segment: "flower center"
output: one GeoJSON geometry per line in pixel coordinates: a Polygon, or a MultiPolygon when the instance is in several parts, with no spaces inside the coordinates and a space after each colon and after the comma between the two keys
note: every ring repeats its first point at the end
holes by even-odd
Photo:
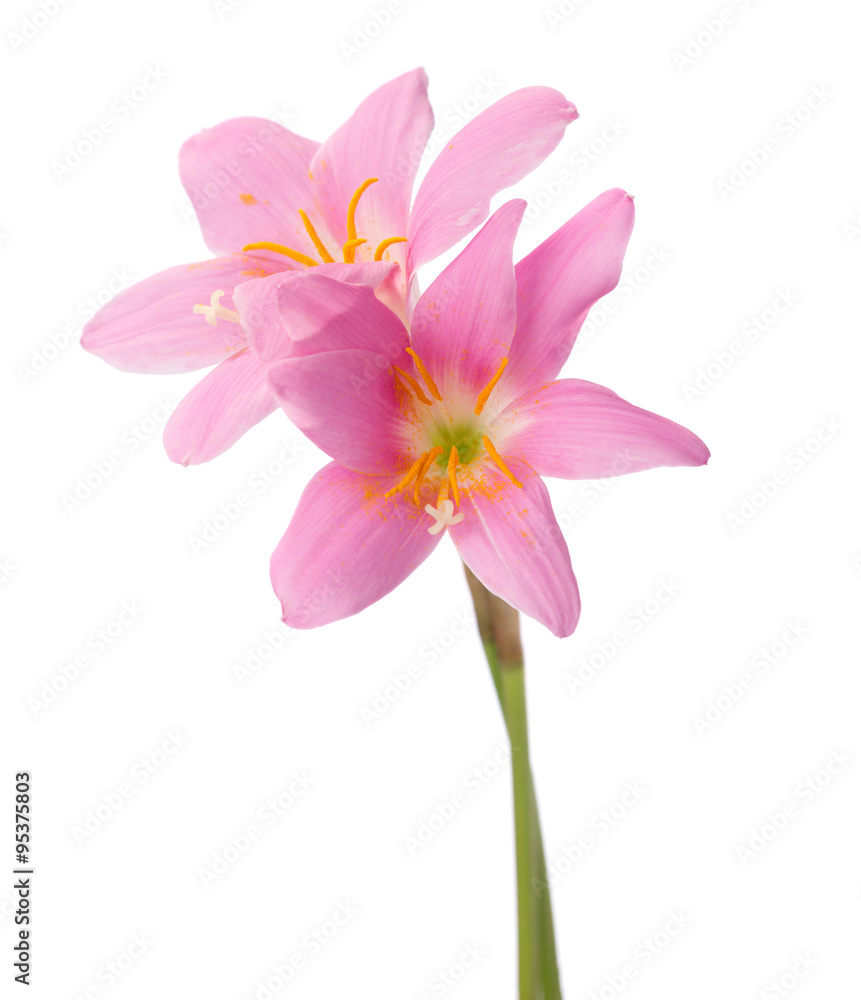
{"type": "MultiPolygon", "coordinates": [[[[267,241],[251,243],[243,247],[243,251],[258,249],[264,249],[284,255],[297,262],[309,266],[316,266],[320,263],[334,263],[335,259],[319,236],[307,214],[300,208],[298,213],[308,234],[320,257],[320,261],[284,245],[267,241]]],[[[358,237],[355,219],[356,211],[361,197],[371,184],[378,182],[378,178],[372,177],[362,182],[353,194],[347,207],[347,239],[340,249],[344,263],[354,263],[357,246],[367,243],[366,239],[358,237]]],[[[395,236],[385,239],[376,248],[373,258],[376,262],[382,260],[385,250],[393,244],[406,241],[406,237],[395,236]]]]}
{"type": "MultiPolygon", "coordinates": [[[[463,514],[454,515],[454,509],[460,504],[460,490],[456,470],[490,460],[520,489],[523,485],[508,468],[484,430],[482,422],[469,419],[452,420],[438,387],[423,362],[412,348],[407,348],[421,381],[397,366],[393,366],[396,378],[404,391],[421,404],[418,414],[425,438],[432,447],[420,454],[396,485],[384,495],[388,498],[411,487],[413,502],[420,505],[420,493],[426,482],[437,490],[436,506],[427,503],[424,509],[435,521],[428,529],[429,533],[436,534],[446,527],[459,523],[463,518],[463,514]]],[[[509,362],[504,359],[491,379],[479,394],[473,412],[478,417],[509,362]]]]}
{"type": "MultiPolygon", "coordinates": [[[[256,249],[265,249],[284,255],[297,262],[309,267],[316,266],[320,263],[335,263],[335,260],[318,234],[306,213],[300,208],[298,213],[308,234],[320,255],[320,261],[316,261],[310,256],[283,245],[271,242],[260,242],[248,244],[242,248],[244,252],[256,249]]],[[[341,248],[344,263],[355,263],[356,248],[368,241],[357,236],[355,214],[362,195],[370,185],[377,182],[378,178],[371,177],[362,182],[353,194],[348,205],[347,214],[347,232],[348,238],[341,248]]],[[[196,304],[192,311],[196,314],[204,315],[208,324],[214,326],[220,318],[239,325],[239,314],[219,305],[219,299],[225,294],[223,290],[218,290],[212,293],[210,305],[196,304]]],[[[391,245],[407,241],[406,237],[397,236],[384,239],[376,248],[373,259],[380,262],[385,252],[391,245]]],[[[254,199],[249,195],[240,195],[243,200],[250,198],[254,199]]]]}

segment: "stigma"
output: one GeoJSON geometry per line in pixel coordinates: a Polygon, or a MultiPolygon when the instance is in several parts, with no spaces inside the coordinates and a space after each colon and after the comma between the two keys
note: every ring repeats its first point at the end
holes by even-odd
{"type": "Polygon", "coordinates": [[[454,514],[454,505],[450,499],[443,499],[436,508],[429,504],[425,505],[425,511],[434,518],[434,524],[427,529],[429,534],[435,535],[441,532],[444,528],[453,526],[463,521],[465,517],[463,513],[454,514]]]}
{"type": "Polygon", "coordinates": [[[192,309],[193,313],[203,315],[209,325],[215,326],[219,318],[237,324],[241,323],[237,312],[227,309],[219,304],[219,300],[226,293],[222,290],[217,290],[212,293],[209,305],[199,304],[194,305],[192,309]]]}

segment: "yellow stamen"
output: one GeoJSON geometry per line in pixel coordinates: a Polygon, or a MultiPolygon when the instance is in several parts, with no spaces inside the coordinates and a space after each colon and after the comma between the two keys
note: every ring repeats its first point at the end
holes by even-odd
{"type": "Polygon", "coordinates": [[[440,402],[442,397],[433,379],[423,363],[412,348],[406,348],[407,353],[411,355],[413,359],[417,369],[425,382],[432,396],[440,402]]]}
{"type": "Polygon", "coordinates": [[[384,240],[378,245],[374,253],[373,259],[380,262],[383,258],[383,254],[388,247],[396,243],[407,242],[407,237],[392,237],[384,240]]]}
{"type": "Polygon", "coordinates": [[[300,263],[310,266],[317,266],[318,262],[306,255],[294,250],[280,244],[269,242],[258,242],[249,244],[243,247],[243,251],[247,251],[257,249],[269,250],[286,256],[300,263]]]}
{"type": "Polygon", "coordinates": [[[372,184],[377,182],[378,178],[373,177],[365,180],[355,191],[349,203],[347,211],[347,229],[348,241],[355,240],[357,233],[355,223],[355,213],[360,199],[365,190],[372,184]]]}
{"type": "Polygon", "coordinates": [[[417,473],[413,496],[415,504],[419,505],[419,490],[426,475],[430,467],[434,461],[444,450],[442,447],[436,446],[429,451],[426,455],[423,464],[417,473]]]}
{"type": "Polygon", "coordinates": [[[427,457],[428,453],[424,452],[413,464],[408,471],[395,487],[383,495],[387,498],[399,492],[403,489],[407,487],[414,477],[422,467],[427,457]]]}
{"type": "Polygon", "coordinates": [[[508,363],[508,359],[505,358],[487,385],[480,391],[474,411],[476,415],[480,415],[493,389],[501,377],[508,363]]]}
{"type": "Polygon", "coordinates": [[[323,242],[322,242],[309,218],[303,210],[299,208],[298,212],[308,234],[320,255],[321,259],[324,263],[333,263],[334,259],[329,253],[323,242]]]}
{"type": "Polygon", "coordinates": [[[433,402],[425,393],[417,381],[410,375],[398,367],[393,365],[394,370],[399,377],[406,381],[413,390],[419,400],[427,405],[432,406],[433,402]]]}
{"type": "Polygon", "coordinates": [[[450,482],[455,506],[459,506],[459,491],[456,476],[456,469],[459,459],[458,453],[456,447],[452,446],[448,461],[447,469],[448,481],[450,482]]]}
{"type": "Polygon", "coordinates": [[[444,478],[441,481],[440,488],[438,494],[436,507],[439,508],[443,500],[447,499],[449,494],[449,483],[448,479],[444,478]]]}
{"type": "Polygon", "coordinates": [[[483,441],[484,445],[488,452],[491,458],[500,469],[512,482],[517,487],[522,488],[523,484],[515,477],[505,464],[487,435],[483,435],[483,441]]]}
{"type": "Polygon", "coordinates": [[[346,241],[343,245],[343,257],[345,263],[355,263],[355,253],[356,247],[367,242],[367,240],[360,238],[354,238],[346,241]]]}

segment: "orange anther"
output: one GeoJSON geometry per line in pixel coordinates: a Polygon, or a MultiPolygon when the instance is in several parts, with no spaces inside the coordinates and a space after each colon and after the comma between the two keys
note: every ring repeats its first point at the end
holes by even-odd
{"type": "Polygon", "coordinates": [[[333,263],[334,259],[329,252],[317,233],[313,225],[305,212],[300,208],[298,212],[308,234],[319,253],[324,263],[333,263]]]}
{"type": "Polygon", "coordinates": [[[247,251],[257,249],[263,249],[272,251],[286,256],[300,263],[310,266],[317,266],[318,262],[306,255],[280,244],[269,242],[258,242],[249,244],[243,247],[243,251],[247,251]]]}
{"type": "Polygon", "coordinates": [[[378,245],[374,253],[373,259],[380,262],[383,258],[383,254],[388,247],[396,243],[407,242],[407,237],[392,237],[384,240],[378,245]]]}
{"type": "Polygon", "coordinates": [[[512,482],[517,487],[522,488],[523,484],[515,477],[505,464],[487,435],[483,435],[483,441],[484,445],[493,461],[500,469],[512,482]]]}
{"type": "Polygon", "coordinates": [[[416,504],[419,504],[419,490],[426,475],[431,465],[439,455],[443,453],[443,447],[436,446],[429,451],[426,455],[424,461],[417,474],[415,484],[413,497],[416,504]]]}
{"type": "Polygon", "coordinates": [[[429,406],[433,406],[433,401],[429,398],[416,380],[406,372],[396,366],[393,366],[394,371],[396,372],[397,376],[406,381],[413,390],[420,401],[429,406]]]}
{"type": "Polygon", "coordinates": [[[447,470],[448,480],[451,486],[455,506],[459,506],[459,491],[456,476],[456,469],[459,459],[458,453],[456,447],[452,446],[448,461],[447,470]]]}
{"type": "Polygon", "coordinates": [[[505,358],[487,385],[481,391],[478,397],[474,412],[479,416],[493,389],[501,377],[509,360],[505,358]]]}
{"type": "Polygon", "coordinates": [[[433,379],[424,364],[412,348],[407,348],[406,351],[413,359],[417,369],[425,382],[432,396],[441,402],[442,397],[433,379]]]}
{"type": "Polygon", "coordinates": [[[423,466],[428,454],[426,451],[415,461],[408,471],[398,483],[398,484],[383,495],[387,498],[406,488],[419,471],[423,466]]]}
{"type": "Polygon", "coordinates": [[[348,239],[343,245],[343,257],[345,263],[355,263],[355,253],[356,247],[367,242],[367,240],[360,238],[356,238],[352,239],[348,239]]]}
{"type": "Polygon", "coordinates": [[[355,220],[355,213],[360,199],[365,190],[372,184],[377,182],[378,178],[373,177],[365,180],[356,190],[353,194],[349,203],[347,211],[347,229],[348,241],[354,240],[357,235],[355,220]]]}

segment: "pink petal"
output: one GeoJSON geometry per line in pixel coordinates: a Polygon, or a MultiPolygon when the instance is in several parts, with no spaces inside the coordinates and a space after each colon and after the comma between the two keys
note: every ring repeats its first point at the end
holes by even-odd
{"type": "Polygon", "coordinates": [[[275,123],[261,118],[236,118],[202,131],[185,142],[180,151],[180,172],[182,182],[196,211],[206,243],[214,253],[236,251],[250,243],[265,241],[280,243],[317,258],[316,251],[296,211],[301,207],[310,214],[314,204],[313,188],[307,171],[318,144],[295,134],[275,123]]]}
{"type": "Polygon", "coordinates": [[[173,373],[190,371],[215,364],[245,346],[245,338],[239,325],[221,319],[213,326],[208,324],[204,316],[193,312],[195,304],[209,305],[213,291],[225,290],[219,304],[230,311],[234,308],[232,297],[234,286],[255,277],[272,274],[281,268],[280,263],[259,255],[235,254],[198,263],[174,267],[141,281],[122,292],[103,307],[84,327],[81,343],[83,347],[121,370],[148,373],[173,373]]]}
{"type": "Polygon", "coordinates": [[[347,207],[356,189],[370,177],[379,179],[361,195],[355,217],[359,237],[368,239],[371,252],[383,239],[396,236],[406,237],[413,181],[424,149],[433,127],[433,115],[427,96],[427,77],[423,69],[415,69],[380,87],[362,102],[354,113],[318,150],[312,161],[311,170],[317,194],[317,206],[330,231],[341,245],[346,239],[347,207]]]}
{"type": "Polygon", "coordinates": [[[220,364],[203,378],[182,400],[172,414],[165,428],[163,439],[167,454],[172,461],[185,465],[203,463],[223,453],[248,430],[278,408],[266,379],[266,366],[247,347],[220,364]]]}
{"type": "Polygon", "coordinates": [[[624,255],[634,222],[633,198],[620,189],[613,189],[600,195],[516,265],[518,301],[516,334],[510,354],[509,377],[523,388],[555,379],[568,357],[588,311],[596,301],[615,287],[619,279],[624,255]]]}
{"type": "Polygon", "coordinates": [[[283,359],[315,351],[354,347],[375,348],[392,338],[406,346],[406,333],[402,322],[376,299],[372,289],[380,285],[397,265],[381,261],[362,264],[323,264],[311,269],[274,275],[269,279],[249,281],[235,290],[235,302],[249,343],[258,356],[267,360],[283,359]]]}
{"type": "Polygon", "coordinates": [[[460,507],[465,516],[463,521],[448,529],[462,559],[487,588],[524,613],[535,618],[560,637],[570,635],[576,627],[580,611],[580,599],[567,546],[554,516],[546,487],[539,476],[523,462],[506,453],[504,461],[523,486],[518,488],[494,466],[488,463],[480,483],[465,490],[460,507]]]}
{"type": "Polygon", "coordinates": [[[400,469],[402,474],[411,463],[406,457],[410,442],[405,437],[403,416],[398,408],[392,364],[404,360],[369,350],[351,349],[310,355],[277,362],[270,369],[269,384],[278,401],[288,416],[310,440],[334,459],[354,471],[378,475],[392,475],[400,469]]]}
{"type": "Polygon", "coordinates": [[[704,443],[693,433],[675,422],[630,404],[607,388],[587,381],[566,379],[543,386],[513,403],[488,428],[488,435],[500,451],[520,456],[542,475],[570,479],[597,479],[663,466],[697,466],[707,463],[710,453],[704,443]]]}
{"type": "Polygon", "coordinates": [[[558,144],[568,124],[579,116],[576,108],[557,91],[546,87],[528,87],[506,96],[478,115],[457,133],[431,165],[418,190],[410,219],[407,277],[411,278],[414,271],[456,244],[486,218],[493,195],[518,181],[543,161],[558,144]]]}
{"type": "Polygon", "coordinates": [[[429,556],[442,536],[431,536],[427,529],[431,519],[403,494],[384,500],[382,494],[393,484],[390,478],[364,476],[333,463],[325,467],[306,487],[290,524],[271,559],[271,577],[274,590],[282,603],[283,621],[294,628],[312,628],[354,615],[395,589],[429,556]]]}
{"type": "Polygon", "coordinates": [[[514,199],[498,209],[479,233],[431,285],[418,302],[412,318],[411,337],[414,350],[431,372],[445,398],[446,389],[462,389],[469,394],[469,401],[474,406],[475,396],[488,382],[507,355],[515,331],[516,295],[512,248],[526,202],[514,199]]]}

